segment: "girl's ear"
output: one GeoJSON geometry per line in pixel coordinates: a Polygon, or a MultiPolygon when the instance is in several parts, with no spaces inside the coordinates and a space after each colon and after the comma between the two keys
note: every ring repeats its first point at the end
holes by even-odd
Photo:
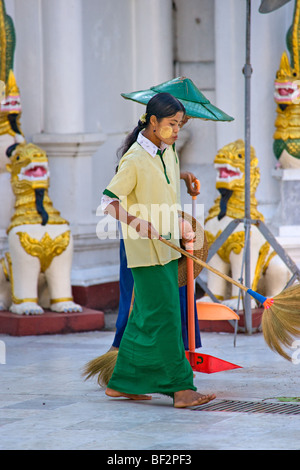
{"type": "Polygon", "coordinates": [[[154,128],[156,127],[158,123],[157,119],[155,115],[151,115],[150,118],[150,123],[154,128]]]}

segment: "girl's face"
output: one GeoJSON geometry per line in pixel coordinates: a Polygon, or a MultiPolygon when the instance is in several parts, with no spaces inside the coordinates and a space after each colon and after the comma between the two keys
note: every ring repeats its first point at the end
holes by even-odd
{"type": "Polygon", "coordinates": [[[176,141],[178,137],[178,133],[182,125],[184,114],[183,112],[178,112],[174,115],[169,117],[164,118],[157,123],[156,128],[156,134],[157,138],[164,142],[164,143],[168,145],[172,145],[176,141]]]}

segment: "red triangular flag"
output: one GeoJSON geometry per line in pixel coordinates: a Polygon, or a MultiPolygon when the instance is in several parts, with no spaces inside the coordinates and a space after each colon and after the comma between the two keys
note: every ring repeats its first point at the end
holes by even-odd
{"type": "Polygon", "coordinates": [[[200,353],[190,351],[186,351],[186,356],[190,363],[193,370],[198,372],[205,373],[214,373],[238,368],[242,368],[241,366],[234,364],[212,356],[200,353]]]}

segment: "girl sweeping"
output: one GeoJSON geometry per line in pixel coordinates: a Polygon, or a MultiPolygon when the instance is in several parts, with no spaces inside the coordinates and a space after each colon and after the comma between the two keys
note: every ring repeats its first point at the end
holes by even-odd
{"type": "Polygon", "coordinates": [[[121,221],[128,264],[131,269],[134,281],[135,303],[120,344],[116,365],[105,393],[111,397],[125,397],[138,400],[151,398],[147,393],[157,393],[173,396],[174,407],[181,408],[203,404],[215,398],[212,394],[204,395],[197,392],[193,382],[193,371],[185,355],[181,329],[181,317],[178,284],[178,258],[180,254],[158,240],[160,234],[179,246],[180,235],[184,244],[194,238],[191,226],[187,223],[178,219],[177,210],[180,199],[180,174],[179,163],[175,150],[175,144],[180,126],[185,116],[185,108],[178,100],[168,93],[159,93],[148,101],[145,115],[140,119],[138,125],[126,139],[121,160],[116,174],[105,190],[102,203],[107,213],[121,221]],[[167,213],[169,221],[165,221],[167,213]]]}
{"type": "MultiPolygon", "coordinates": [[[[127,261],[123,237],[121,235],[120,240],[119,258],[120,256],[119,286],[120,290],[119,307],[116,323],[116,331],[110,351],[118,350],[128,319],[132,303],[134,301],[133,278],[131,270],[127,265],[127,261]]],[[[182,333],[185,349],[189,350],[188,337],[187,306],[187,285],[179,287],[180,306],[181,312],[182,333]]],[[[192,196],[197,196],[200,192],[195,185],[197,180],[196,176],[190,172],[180,172],[180,179],[185,181],[187,192],[192,196]]],[[[194,307],[195,313],[195,348],[201,348],[201,342],[199,326],[197,318],[196,298],[194,307]]]]}

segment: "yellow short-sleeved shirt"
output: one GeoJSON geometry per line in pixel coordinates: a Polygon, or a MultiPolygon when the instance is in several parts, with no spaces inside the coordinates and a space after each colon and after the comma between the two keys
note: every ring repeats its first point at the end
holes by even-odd
{"type": "MultiPolygon", "coordinates": [[[[178,216],[177,212],[180,207],[180,172],[179,161],[174,145],[165,149],[162,156],[158,154],[152,156],[136,141],[121,159],[119,164],[118,171],[109,184],[104,192],[107,196],[117,197],[126,211],[135,216],[151,222],[160,235],[164,236],[179,247],[178,216]]],[[[140,238],[134,228],[122,223],[122,228],[127,258],[128,267],[163,265],[182,256],[178,252],[156,239],[140,238]]]]}

